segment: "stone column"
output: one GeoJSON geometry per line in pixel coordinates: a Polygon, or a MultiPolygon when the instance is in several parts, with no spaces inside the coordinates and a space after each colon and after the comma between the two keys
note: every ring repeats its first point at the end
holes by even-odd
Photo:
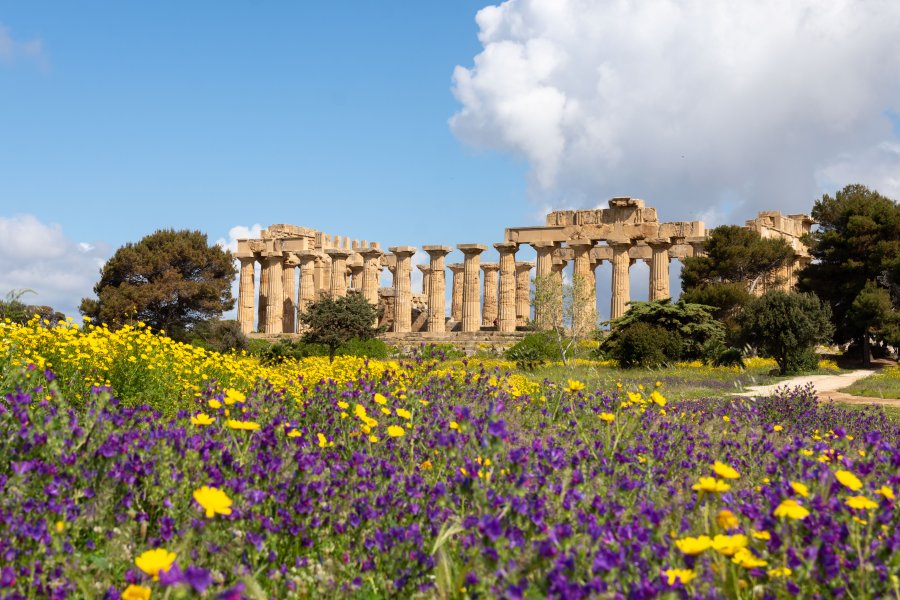
{"type": "Polygon", "coordinates": [[[482,327],[493,327],[497,324],[498,314],[498,281],[499,263],[482,263],[481,268],[484,274],[484,283],[482,321],[482,327]]]}
{"type": "Polygon", "coordinates": [[[552,308],[556,314],[548,316],[548,326],[553,325],[558,327],[563,325],[563,308],[562,304],[563,288],[563,273],[569,261],[563,258],[553,259],[550,276],[552,284],[555,288],[555,296],[556,300],[552,308]]]}
{"type": "Polygon", "coordinates": [[[665,299],[670,297],[669,280],[669,274],[670,260],[668,251],[671,244],[668,240],[648,240],[648,244],[651,248],[650,274],[649,301],[665,299]]]}
{"type": "Polygon", "coordinates": [[[353,262],[348,263],[351,276],[351,288],[355,291],[362,292],[363,286],[363,280],[364,264],[361,258],[358,254],[355,254],[351,259],[353,262]]]}
{"type": "Polygon", "coordinates": [[[422,249],[430,255],[429,284],[427,291],[428,313],[427,332],[443,333],[446,331],[445,310],[445,258],[452,250],[451,246],[433,245],[426,245],[422,249]]]}
{"type": "Polygon", "coordinates": [[[317,259],[319,258],[319,253],[312,251],[303,251],[298,254],[300,262],[299,306],[299,313],[302,314],[306,312],[307,307],[317,299],[317,294],[315,276],[317,259]]]}
{"type": "MultiPolygon", "coordinates": [[[[553,257],[553,253],[557,245],[552,242],[536,242],[530,244],[535,250],[537,254],[536,267],[536,286],[546,287],[550,283],[549,279],[552,271],[553,257]]],[[[536,327],[541,330],[546,329],[550,326],[542,312],[545,307],[539,302],[535,304],[534,311],[534,318],[536,327]]]]}
{"type": "Polygon", "coordinates": [[[429,287],[430,271],[430,265],[426,264],[420,264],[416,266],[422,274],[422,288],[421,293],[427,296],[429,287]]]}
{"type": "Polygon", "coordinates": [[[347,266],[346,261],[352,253],[348,250],[333,248],[325,251],[330,259],[331,265],[331,275],[330,294],[332,298],[338,298],[346,296],[347,290],[347,266]]]}
{"type": "Polygon", "coordinates": [[[515,265],[515,273],[516,291],[515,295],[516,317],[517,326],[525,326],[530,318],[530,271],[534,266],[534,262],[517,262],[515,265]]]}
{"type": "Polygon", "coordinates": [[[416,251],[414,247],[402,246],[389,248],[396,258],[396,264],[394,272],[394,288],[395,292],[394,317],[394,332],[401,333],[407,333],[411,331],[412,322],[411,317],[412,311],[410,283],[411,279],[411,258],[416,251]]]}
{"type": "Polygon", "coordinates": [[[285,333],[296,333],[295,325],[297,302],[297,288],[295,285],[295,269],[298,263],[294,256],[288,256],[284,261],[282,265],[282,286],[283,296],[282,331],[285,333]]]}
{"type": "Polygon", "coordinates": [[[267,287],[267,298],[269,299],[266,312],[265,333],[270,334],[279,334],[283,332],[283,302],[278,300],[283,300],[283,288],[282,271],[283,257],[281,252],[273,252],[266,255],[265,259],[268,272],[267,287]]]}
{"type": "Polygon", "coordinates": [[[264,255],[260,257],[261,270],[260,273],[260,283],[257,322],[257,329],[260,331],[265,331],[267,319],[268,295],[268,288],[269,274],[268,261],[264,255]]]}
{"type": "Polygon", "coordinates": [[[240,271],[238,305],[238,319],[242,333],[247,334],[253,332],[253,321],[255,282],[255,264],[256,260],[251,252],[248,256],[237,253],[237,257],[240,262],[240,271]]]}
{"type": "Polygon", "coordinates": [[[358,250],[359,254],[363,257],[362,294],[370,304],[378,306],[378,292],[380,285],[381,259],[383,251],[377,248],[371,247],[365,247],[358,250]]]}
{"type": "Polygon", "coordinates": [[[596,321],[596,284],[594,276],[594,271],[591,264],[590,252],[594,244],[589,240],[573,240],[568,243],[573,248],[574,267],[573,286],[576,281],[580,281],[577,291],[580,296],[575,303],[583,308],[575,313],[573,317],[577,322],[572,324],[582,331],[588,328],[593,329],[593,325],[596,321]]]}
{"type": "Polygon", "coordinates": [[[481,308],[479,267],[480,255],[488,247],[478,244],[460,244],[456,247],[464,253],[463,274],[462,323],[462,332],[476,332],[480,330],[481,324],[481,308]]]}
{"type": "Polygon", "coordinates": [[[461,322],[462,318],[463,288],[463,263],[453,263],[448,266],[452,273],[451,313],[451,320],[457,322],[461,322]]]}
{"type": "Polygon", "coordinates": [[[629,276],[630,258],[628,254],[631,244],[629,243],[609,243],[613,250],[612,263],[613,270],[612,275],[612,294],[610,316],[611,320],[623,316],[626,310],[626,306],[630,299],[630,283],[629,276]]]}
{"type": "Polygon", "coordinates": [[[515,254],[518,248],[518,244],[511,242],[495,243],[494,246],[500,255],[499,264],[499,295],[498,318],[498,332],[514,332],[516,328],[516,271],[515,254]]]}

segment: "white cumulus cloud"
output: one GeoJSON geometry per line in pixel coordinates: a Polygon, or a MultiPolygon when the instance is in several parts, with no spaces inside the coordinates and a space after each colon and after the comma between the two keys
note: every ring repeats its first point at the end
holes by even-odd
{"type": "Polygon", "coordinates": [[[109,254],[109,246],[102,242],[76,242],[65,235],[59,224],[46,224],[30,214],[19,214],[9,217],[0,216],[0,296],[16,290],[31,289],[34,293],[25,293],[20,299],[27,304],[51,306],[55,309],[75,318],[79,316],[77,308],[82,298],[93,296],[92,288],[99,279],[100,270],[109,254]]]}
{"type": "Polygon", "coordinates": [[[479,39],[483,46],[471,67],[454,69],[454,93],[462,106],[449,122],[453,131],[463,141],[477,147],[511,153],[529,162],[530,193],[535,204],[593,206],[617,195],[638,196],[659,208],[663,220],[680,220],[706,214],[721,222],[739,222],[759,210],[808,211],[818,195],[852,182],[866,183],[888,194],[898,187],[890,173],[898,158],[890,116],[900,112],[900,3],[888,1],[745,0],[512,0],[478,11],[479,39]]]}

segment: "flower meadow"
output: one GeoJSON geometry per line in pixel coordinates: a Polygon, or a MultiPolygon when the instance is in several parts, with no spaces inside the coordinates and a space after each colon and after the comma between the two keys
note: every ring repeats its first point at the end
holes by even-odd
{"type": "Polygon", "coordinates": [[[227,372],[246,357],[201,355],[145,330],[103,333],[102,328],[45,330],[69,342],[28,341],[29,327],[7,327],[0,418],[0,598],[206,598],[379,597],[740,598],[900,598],[900,532],[896,496],[900,491],[900,429],[877,410],[846,410],[817,402],[812,389],[785,390],[767,399],[723,398],[684,401],[666,397],[666,388],[595,390],[578,380],[536,385],[472,361],[451,365],[419,357],[393,363],[336,361],[334,365],[284,365],[281,371],[227,372]],[[177,349],[182,354],[159,364],[161,389],[172,389],[174,411],[140,402],[138,381],[127,403],[120,398],[114,366],[121,356],[77,337],[145,336],[132,352],[152,358],[177,349]]]}

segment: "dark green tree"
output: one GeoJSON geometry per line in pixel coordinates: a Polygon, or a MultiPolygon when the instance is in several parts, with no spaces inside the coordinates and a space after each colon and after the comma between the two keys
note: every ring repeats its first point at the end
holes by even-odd
{"type": "Polygon", "coordinates": [[[346,296],[335,298],[323,298],[309,305],[304,313],[300,317],[300,321],[307,329],[303,337],[304,343],[322,344],[328,347],[329,359],[333,361],[337,348],[352,339],[367,340],[376,336],[380,331],[374,326],[378,316],[378,310],[372,305],[358,292],[349,292],[346,296]]]}
{"type": "Polygon", "coordinates": [[[863,288],[852,302],[847,314],[847,323],[855,338],[862,341],[862,356],[864,366],[869,366],[871,362],[871,341],[885,339],[885,337],[892,337],[895,332],[895,320],[890,295],[887,289],[870,280],[865,284],[863,288]]]}
{"type": "Polygon", "coordinates": [[[712,314],[712,307],[681,301],[673,303],[668,299],[655,301],[630,303],[628,311],[621,317],[610,322],[610,332],[601,342],[599,353],[616,359],[624,366],[653,365],[683,359],[692,360],[703,356],[705,347],[722,343],[725,331],[723,326],[712,314]],[[653,346],[657,348],[652,352],[646,351],[653,346]]]}
{"type": "Polygon", "coordinates": [[[234,304],[231,288],[236,272],[231,253],[216,245],[209,246],[206,234],[197,231],[161,230],[145,237],[137,243],[130,243],[118,249],[101,270],[101,279],[94,287],[96,299],[86,298],[81,301],[80,312],[95,321],[105,323],[113,328],[141,321],[178,339],[190,339],[188,333],[196,324],[220,317],[223,311],[231,309],[234,304]]]}
{"type": "Polygon", "coordinates": [[[794,252],[790,245],[782,239],[762,238],[758,232],[740,226],[721,226],[713,229],[704,244],[704,256],[686,257],[681,274],[682,286],[682,298],[685,302],[696,303],[715,307],[714,315],[726,325],[729,339],[734,342],[739,334],[736,318],[742,306],[749,302],[757,290],[771,275],[774,270],[793,258],[794,252]]]}
{"type": "Polygon", "coordinates": [[[798,289],[813,292],[830,305],[835,329],[835,341],[839,343],[854,341],[862,348],[864,334],[859,319],[851,314],[853,303],[870,281],[892,292],[892,304],[895,311],[900,305],[900,287],[894,284],[900,281],[900,208],[896,202],[862,185],[855,184],[847,186],[832,196],[826,194],[815,203],[811,215],[820,225],[808,238],[810,251],[815,260],[800,273],[798,289]]]}
{"type": "Polygon", "coordinates": [[[814,350],[816,344],[827,342],[833,332],[829,307],[812,294],[788,293],[781,291],[772,291],[750,301],[744,308],[739,318],[746,341],[755,347],[761,354],[775,359],[782,375],[815,368],[817,362],[814,350]]]}

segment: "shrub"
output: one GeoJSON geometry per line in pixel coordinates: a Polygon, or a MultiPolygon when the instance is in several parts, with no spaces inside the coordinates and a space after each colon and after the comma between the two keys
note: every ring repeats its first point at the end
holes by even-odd
{"type": "MultiPolygon", "coordinates": [[[[377,359],[384,359],[389,357],[392,353],[392,347],[388,345],[380,339],[374,338],[363,340],[354,338],[338,346],[335,352],[335,356],[353,356],[377,359]]],[[[327,352],[323,355],[327,356],[327,352]]]]}
{"type": "Polygon", "coordinates": [[[527,334],[522,340],[511,347],[504,354],[507,359],[515,361],[517,356],[525,356],[521,353],[526,352],[533,360],[556,361],[562,360],[562,356],[559,345],[553,333],[544,331],[527,334]]]}
{"type": "Polygon", "coordinates": [[[465,353],[451,344],[436,344],[430,343],[421,345],[412,352],[412,357],[419,357],[426,360],[437,360],[441,361],[448,360],[456,360],[464,357],[465,353]]]}
{"type": "Polygon", "coordinates": [[[506,354],[508,359],[515,361],[517,368],[526,371],[533,371],[545,362],[538,349],[532,346],[522,346],[517,348],[511,348],[506,354]]]}
{"type": "Polygon", "coordinates": [[[249,348],[249,340],[243,333],[239,322],[234,320],[214,320],[199,324],[195,327],[193,332],[196,337],[190,342],[194,345],[210,350],[221,353],[246,350],[249,348]]]}
{"type": "Polygon", "coordinates": [[[603,344],[608,357],[617,360],[621,366],[626,368],[641,367],[657,367],[681,359],[682,341],[679,334],[661,327],[638,321],[631,324],[621,329],[615,337],[610,336],[603,344]]]}

